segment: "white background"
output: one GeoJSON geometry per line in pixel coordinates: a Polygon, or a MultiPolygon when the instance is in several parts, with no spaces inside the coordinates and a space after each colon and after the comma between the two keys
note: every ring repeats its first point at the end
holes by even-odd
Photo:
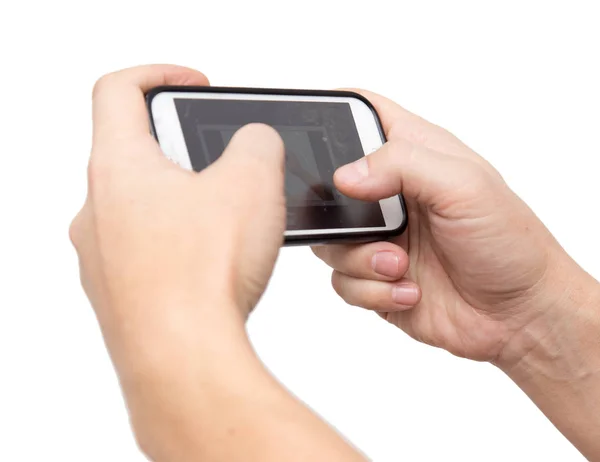
{"type": "MultiPolygon", "coordinates": [[[[67,237],[68,224],[85,199],[85,169],[90,146],[90,96],[94,81],[103,73],[140,63],[169,62],[200,68],[214,84],[303,88],[365,87],[389,96],[409,109],[449,129],[490,160],[551,229],[569,252],[592,274],[600,278],[599,216],[600,94],[600,32],[596,2],[367,1],[350,7],[351,2],[177,1],[23,2],[14,0],[0,6],[1,71],[0,76],[0,222],[0,461],[142,461],[130,432],[120,392],[92,312],[79,285],[76,258],[67,237]]],[[[577,461],[582,459],[518,388],[492,366],[462,360],[415,342],[374,315],[342,304],[329,286],[329,271],[304,248],[284,250],[271,284],[248,329],[264,362],[286,385],[376,461],[506,461],[577,461]]]]}

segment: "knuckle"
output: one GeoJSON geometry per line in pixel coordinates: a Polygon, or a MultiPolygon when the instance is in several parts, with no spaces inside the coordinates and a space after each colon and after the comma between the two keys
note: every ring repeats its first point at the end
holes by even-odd
{"type": "Polygon", "coordinates": [[[402,139],[415,144],[426,145],[440,128],[416,116],[405,118],[395,121],[389,131],[389,139],[402,139]]]}
{"type": "Polygon", "coordinates": [[[443,127],[416,116],[396,121],[390,129],[389,138],[402,138],[415,144],[424,146],[437,145],[441,143],[453,145],[460,145],[464,148],[458,138],[451,132],[443,127]]]}
{"type": "Polygon", "coordinates": [[[485,166],[475,161],[470,160],[462,163],[460,170],[460,174],[455,177],[454,182],[454,190],[456,195],[466,201],[479,200],[484,199],[497,190],[496,184],[497,180],[488,172],[485,166]]]}
{"type": "Polygon", "coordinates": [[[388,293],[385,294],[381,293],[373,293],[369,299],[370,303],[369,304],[369,308],[378,311],[389,311],[391,306],[393,306],[393,303],[391,299],[391,295],[388,293]]]}
{"type": "Polygon", "coordinates": [[[100,94],[104,92],[107,87],[110,88],[113,84],[116,75],[115,71],[104,75],[99,78],[95,83],[92,90],[92,99],[97,98],[100,94]]]}
{"type": "MultiPolygon", "coordinates": [[[[429,127],[423,127],[422,124],[413,124],[408,130],[408,128],[404,130],[404,136],[406,140],[412,143],[421,145],[425,145],[429,142],[431,135],[429,127]]],[[[398,131],[399,129],[397,123],[394,128],[398,131]]]]}
{"type": "MultiPolygon", "coordinates": [[[[364,306],[359,299],[358,294],[356,293],[355,286],[354,288],[349,285],[356,281],[348,280],[347,281],[348,277],[341,273],[336,270],[334,270],[332,274],[332,286],[334,290],[337,294],[343,301],[349,305],[354,306],[364,306]]],[[[362,295],[360,297],[362,300],[362,295]]]]}
{"type": "Polygon", "coordinates": [[[334,269],[351,275],[353,269],[351,268],[360,267],[360,262],[355,261],[355,252],[343,245],[323,245],[321,246],[316,246],[312,249],[316,256],[322,260],[326,264],[334,269]]]}
{"type": "Polygon", "coordinates": [[[339,295],[345,302],[346,300],[345,296],[345,292],[343,289],[343,285],[341,280],[342,276],[338,271],[334,270],[332,273],[331,279],[331,283],[333,288],[337,295],[339,295]]]}
{"type": "Polygon", "coordinates": [[[480,191],[488,188],[490,179],[488,174],[484,167],[476,161],[470,161],[465,163],[463,170],[465,177],[467,187],[476,191],[480,191]]]}
{"type": "Polygon", "coordinates": [[[80,245],[82,222],[81,224],[82,219],[82,215],[81,210],[73,219],[70,224],[68,232],[69,232],[69,238],[73,246],[78,250],[80,245]]]}
{"type": "Polygon", "coordinates": [[[344,90],[358,94],[368,99],[368,97],[370,93],[369,91],[363,88],[355,87],[349,87],[351,88],[347,88],[344,90]]]}
{"type": "Polygon", "coordinates": [[[338,91],[349,92],[350,92],[358,94],[366,98],[367,98],[370,92],[367,90],[363,88],[355,87],[339,87],[335,89],[338,91]]]}
{"type": "Polygon", "coordinates": [[[502,175],[489,161],[475,153],[475,158],[492,180],[497,181],[504,183],[504,179],[502,175]]]}
{"type": "Polygon", "coordinates": [[[415,143],[405,138],[394,138],[387,142],[389,154],[394,157],[402,156],[404,157],[413,155],[415,150],[415,143]]]}
{"type": "Polygon", "coordinates": [[[315,246],[311,246],[311,250],[316,257],[323,261],[325,261],[325,254],[327,251],[326,247],[323,245],[313,245],[315,246]]]}

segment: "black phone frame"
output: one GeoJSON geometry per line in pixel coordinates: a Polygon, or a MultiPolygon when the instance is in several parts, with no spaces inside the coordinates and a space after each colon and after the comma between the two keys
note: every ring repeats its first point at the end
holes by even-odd
{"type": "MultiPolygon", "coordinates": [[[[352,91],[342,90],[281,89],[273,88],[218,87],[210,86],[170,86],[164,85],[150,89],[145,96],[149,117],[151,133],[158,142],[151,106],[153,98],[162,92],[202,93],[230,93],[266,95],[301,96],[349,97],[358,99],[367,105],[373,114],[383,144],[387,141],[379,116],[374,106],[367,98],[360,94],[352,91]]],[[[332,232],[328,233],[285,236],[283,246],[292,246],[338,244],[348,244],[390,239],[403,233],[408,225],[408,216],[405,199],[402,194],[398,195],[403,215],[403,222],[396,228],[391,230],[375,231],[366,231],[349,234],[332,232]]]]}

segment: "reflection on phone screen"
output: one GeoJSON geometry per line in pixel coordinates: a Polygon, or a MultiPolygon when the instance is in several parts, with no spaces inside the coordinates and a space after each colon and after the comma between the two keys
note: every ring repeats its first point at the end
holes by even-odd
{"type": "Polygon", "coordinates": [[[324,229],[386,226],[379,203],[369,203],[352,199],[341,194],[333,185],[333,174],[338,167],[361,158],[364,154],[350,107],[348,103],[280,101],[192,99],[176,98],[175,103],[193,169],[199,171],[218,159],[237,130],[246,124],[256,122],[268,124],[277,130],[284,142],[286,155],[285,172],[285,189],[287,205],[287,229],[324,229]]]}

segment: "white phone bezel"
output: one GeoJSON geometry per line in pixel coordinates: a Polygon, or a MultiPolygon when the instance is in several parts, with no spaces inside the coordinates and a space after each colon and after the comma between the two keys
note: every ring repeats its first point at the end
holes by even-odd
{"type": "MultiPolygon", "coordinates": [[[[359,98],[340,96],[266,94],[244,93],[163,91],[153,97],[150,104],[150,108],[153,121],[155,134],[165,156],[184,168],[193,170],[174,102],[174,98],[193,99],[255,100],[260,101],[302,101],[348,103],[352,113],[364,153],[368,155],[382,146],[383,140],[374,114],[369,106],[359,98]]],[[[339,234],[350,235],[358,233],[394,231],[400,228],[405,220],[403,207],[398,196],[394,196],[379,201],[386,226],[374,227],[328,229],[286,230],[284,236],[304,236],[330,234],[339,234]]]]}

